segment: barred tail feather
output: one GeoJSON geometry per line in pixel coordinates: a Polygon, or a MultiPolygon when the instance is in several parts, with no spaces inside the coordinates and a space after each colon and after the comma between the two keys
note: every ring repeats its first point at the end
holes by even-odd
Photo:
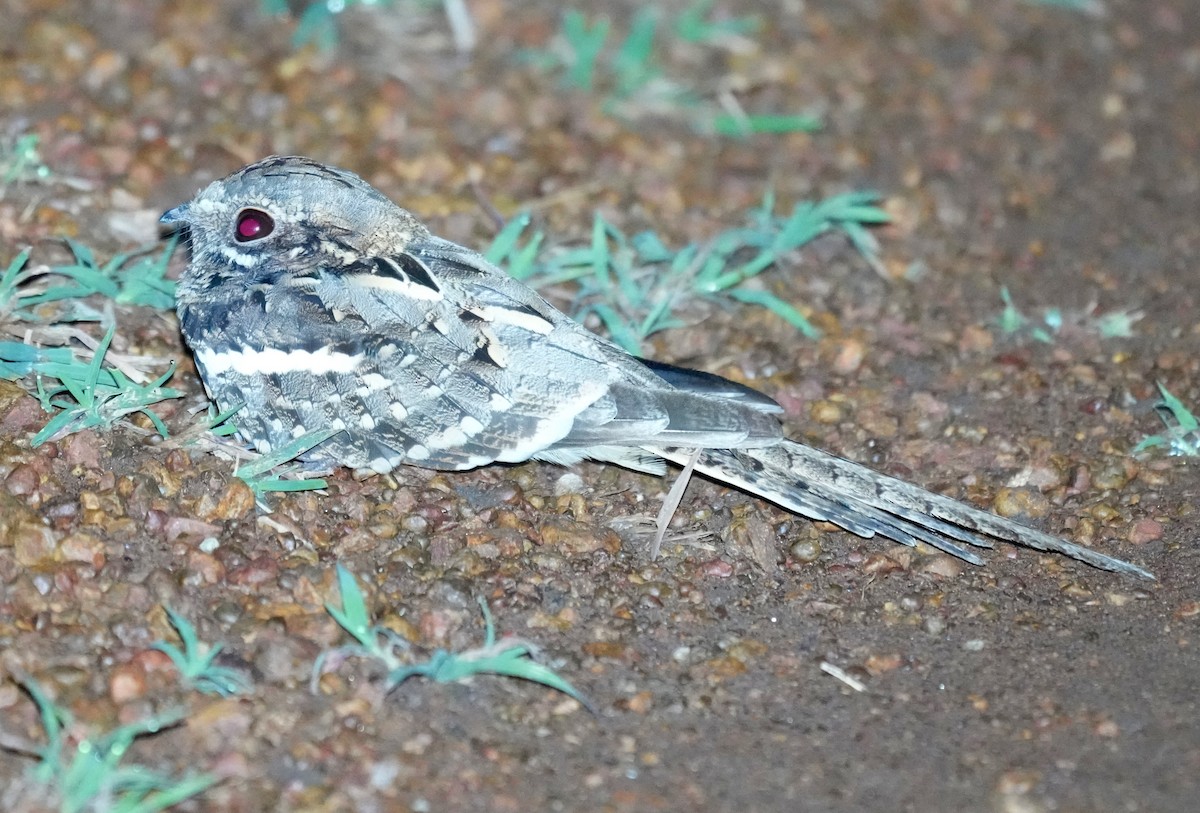
{"type": "MultiPolygon", "coordinates": [[[[922,542],[979,566],[985,563],[980,556],[956,543],[985,548],[993,547],[987,536],[1080,560],[1097,568],[1152,580],[1156,577],[1140,567],[1063,540],[800,443],[785,441],[772,447],[737,450],[704,450],[695,470],[721,482],[738,487],[806,517],[833,523],[866,539],[879,535],[910,546],[922,542]]],[[[673,462],[685,464],[691,452],[676,448],[659,448],[652,451],[673,462]]]]}

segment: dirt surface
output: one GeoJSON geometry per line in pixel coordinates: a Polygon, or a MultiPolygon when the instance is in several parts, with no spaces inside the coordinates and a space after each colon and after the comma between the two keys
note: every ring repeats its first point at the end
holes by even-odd
{"type": "MultiPolygon", "coordinates": [[[[1198,486],[1192,461],[1130,451],[1153,431],[1157,379],[1188,404],[1200,404],[1196,268],[1200,247],[1200,5],[1186,0],[1105,0],[1103,17],[1021,2],[816,0],[749,4],[766,24],[735,53],[676,44],[663,59],[704,93],[730,86],[752,112],[821,111],[821,132],[734,139],[698,135],[668,117],[610,118],[599,95],[572,91],[519,56],[548,42],[560,23],[553,3],[469,2],[481,37],[474,55],[457,55],[437,9],[347,13],[334,51],[292,48],[293,20],[265,17],[255,3],[0,1],[0,130],[36,133],[58,183],[11,186],[0,201],[0,263],[28,244],[54,258],[53,236],[72,235],[105,254],[156,238],[156,215],[215,178],[266,154],[298,152],[357,171],[448,238],[482,247],[496,231],[480,199],[506,214],[530,207],[554,242],[586,240],[594,208],[628,231],[652,227],[672,241],[700,240],[741,221],[771,185],[782,204],[859,188],[881,189],[896,223],[880,231],[885,277],[833,237],[794,257],[766,283],[810,314],[825,336],[812,342],[764,311],[711,307],[702,323],[654,337],[653,355],[748,382],[782,401],[791,435],[1149,567],[1160,580],[1145,584],[1001,544],[984,569],[812,524],[706,482],[691,487],[660,560],[647,561],[646,539],[613,522],[656,513],[666,482],[595,465],[577,467],[582,485],[546,464],[445,475],[409,470],[361,481],[339,472],[326,493],[281,497],[263,518],[225,460],[130,430],[86,432],[31,450],[28,439],[44,421],[33,398],[6,387],[0,406],[0,730],[42,742],[35,706],[11,679],[21,669],[93,731],[183,707],[188,724],[137,743],[127,759],[163,770],[209,770],[225,779],[180,809],[213,811],[704,810],[1187,811],[1200,799],[1198,486]],[[384,698],[370,666],[351,660],[307,690],[313,658],[347,639],[324,611],[339,561],[361,576],[374,614],[425,650],[470,648],[483,638],[475,596],[488,600],[501,631],[526,637],[597,706],[596,716],[548,688],[495,676],[449,685],[414,679],[384,698]],[[173,638],[162,607],[178,609],[255,684],[249,695],[222,700],[186,690],[152,641],[173,638]],[[1045,344],[998,330],[1002,285],[1025,312],[1139,309],[1133,338],[1105,338],[1077,326],[1045,344]],[[822,663],[843,669],[864,691],[824,672],[822,663]]],[[[185,399],[158,407],[171,430],[184,431],[203,396],[170,314],[118,307],[118,351],[180,359],[185,399]]],[[[24,758],[0,758],[0,797],[15,809],[37,809],[24,758]]]]}

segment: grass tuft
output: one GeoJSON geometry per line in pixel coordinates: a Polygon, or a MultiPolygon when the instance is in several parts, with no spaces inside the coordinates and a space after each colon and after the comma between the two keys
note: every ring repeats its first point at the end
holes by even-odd
{"type": "Polygon", "coordinates": [[[181,397],[183,393],[164,386],[174,373],[174,364],[153,381],[129,359],[113,363],[107,358],[114,333],[112,303],[170,309],[174,302],[174,283],[166,278],[167,266],[176,241],[117,254],[104,264],[98,262],[90,248],[72,240],[65,240],[73,259],[67,264],[30,266],[30,249],[19,252],[0,275],[0,322],[25,341],[0,341],[0,377],[11,380],[27,379],[45,411],[57,414],[31,439],[34,447],[59,436],[98,426],[109,427],[132,413],[144,413],[162,436],[168,435],[164,424],[148,407],[164,400],[181,397]],[[93,321],[110,324],[99,343],[74,324],[93,321]],[[80,360],[67,344],[73,339],[94,347],[90,360],[80,360]],[[88,300],[95,295],[104,299],[99,308],[88,300]]]}
{"type": "Polygon", "coordinates": [[[337,429],[314,430],[298,437],[277,449],[240,464],[235,471],[236,476],[243,480],[253,491],[261,507],[268,510],[265,498],[268,493],[306,491],[327,488],[327,482],[322,478],[297,478],[292,476],[302,471],[302,465],[293,463],[298,457],[341,431],[337,429]]]}
{"type": "Polygon", "coordinates": [[[39,136],[35,134],[23,134],[10,141],[0,142],[0,197],[5,187],[27,183],[43,183],[49,181],[52,176],[51,170],[42,160],[39,149],[39,136]]]}
{"type": "MultiPolygon", "coordinates": [[[[104,366],[104,359],[116,330],[113,324],[107,331],[87,364],[75,361],[64,363],[62,354],[37,359],[34,352],[35,360],[21,362],[7,361],[13,371],[23,368],[17,365],[28,365],[36,377],[38,398],[44,410],[55,414],[30,442],[35,447],[54,438],[95,427],[109,427],[129,415],[139,413],[146,415],[160,435],[166,437],[169,433],[161,420],[148,407],[164,400],[182,397],[183,392],[163,386],[174,374],[174,364],[158,378],[146,384],[140,384],[130,380],[120,369],[104,366]],[[47,379],[57,380],[58,384],[46,388],[47,379]]],[[[0,346],[0,353],[13,347],[17,343],[3,342],[0,346]]],[[[5,362],[0,357],[0,369],[5,362]]]]}
{"type": "Polygon", "coordinates": [[[165,610],[172,626],[179,635],[183,648],[163,641],[152,643],[151,648],[166,654],[174,664],[186,685],[199,692],[227,697],[249,691],[253,686],[243,674],[230,668],[215,665],[215,660],[222,650],[222,644],[217,644],[210,647],[201,644],[195,629],[186,618],[167,606],[165,610]]]}
{"type": "Polygon", "coordinates": [[[83,301],[96,294],[118,304],[144,306],[165,310],[174,308],[174,282],[166,278],[170,256],[177,245],[177,237],[166,242],[164,247],[154,244],[116,254],[105,263],[99,263],[90,248],[74,240],[65,239],[74,261],[66,264],[29,266],[30,249],[20,252],[0,277],[0,319],[40,323],[48,321],[58,322],[101,321],[104,313],[83,301]]]}
{"type": "Polygon", "coordinates": [[[721,93],[720,103],[694,88],[690,82],[671,76],[659,57],[677,46],[738,50],[761,25],[757,17],[714,18],[712,0],[698,0],[671,18],[654,6],[644,6],[634,13],[626,29],[619,32],[607,17],[590,17],[579,9],[567,9],[563,14],[560,30],[548,48],[527,50],[522,55],[523,61],[560,76],[563,86],[587,94],[598,94],[603,113],[627,120],[649,115],[685,120],[697,132],[727,136],[744,136],[756,133],[812,132],[822,125],[816,116],[785,114],[746,115],[728,91],[721,93]],[[722,107],[735,109],[733,113],[720,112],[722,107]]]}
{"type": "Polygon", "coordinates": [[[1002,286],[1000,292],[1004,307],[995,322],[1002,333],[1014,337],[1031,339],[1041,343],[1052,344],[1058,336],[1068,330],[1094,334],[1104,339],[1117,338],[1128,338],[1134,336],[1134,324],[1144,316],[1139,310],[1121,310],[1099,313],[1094,305],[1077,311],[1067,311],[1053,307],[1044,308],[1040,317],[1028,317],[1017,308],[1006,286],[1002,286]]]}
{"type": "Polygon", "coordinates": [[[518,215],[503,228],[486,253],[488,259],[506,268],[516,278],[540,287],[568,282],[579,284],[573,315],[578,319],[596,315],[616,342],[634,354],[642,350],[646,338],[660,331],[685,324],[677,312],[696,300],[731,300],[766,308],[812,339],[820,333],[797,308],[762,287],[751,287],[750,281],[817,237],[832,230],[844,234],[873,267],[879,268],[878,244],[867,227],[889,222],[888,214],[878,207],[879,196],[871,191],[836,195],[821,202],[799,202],[788,215],[776,215],[774,197],[767,193],[760,207],[751,213],[747,226],[725,230],[708,241],[672,249],[652,230],[629,236],[596,214],[588,247],[542,251],[543,236],[540,232],[522,241],[530,220],[527,214],[518,215]]]}
{"type": "MultiPolygon", "coordinates": [[[[303,0],[299,3],[286,0],[261,0],[260,5],[263,13],[269,16],[293,16],[298,10],[299,15],[291,43],[296,49],[312,44],[322,51],[331,51],[338,45],[339,35],[338,19],[342,13],[354,6],[385,8],[399,4],[394,0],[303,0]]],[[[465,13],[460,8],[461,4],[444,0],[410,0],[407,6],[428,7],[444,5],[452,26],[457,27],[455,17],[465,13]]]]}
{"type": "Polygon", "coordinates": [[[119,727],[102,735],[84,737],[73,745],[64,732],[77,726],[69,712],[55,705],[35,681],[25,678],[18,681],[38,706],[47,741],[44,746],[15,747],[6,743],[3,748],[38,758],[31,775],[34,782],[44,787],[47,795],[57,803],[61,813],[81,813],[85,811],[112,811],[116,813],[156,813],[200,794],[218,781],[216,777],[204,774],[175,777],[138,765],[121,765],[134,741],[180,724],[184,718],[181,712],[167,712],[119,727]]]}
{"type": "Polygon", "coordinates": [[[455,682],[480,674],[497,674],[535,682],[566,694],[591,710],[590,704],[569,682],[530,657],[537,651],[532,643],[516,638],[496,639],[492,616],[485,601],[479,601],[485,624],[485,640],[482,647],[459,653],[437,649],[427,662],[412,664],[400,655],[410,649],[408,642],[391,629],[372,623],[364,597],[352,573],[340,564],[337,568],[340,607],[328,602],[325,609],[358,643],[322,653],[314,663],[311,682],[312,692],[317,693],[317,684],[329,657],[335,655],[347,655],[373,659],[383,664],[387,670],[386,685],[389,693],[411,677],[426,677],[438,682],[455,682]]]}
{"type": "Polygon", "coordinates": [[[1133,448],[1134,455],[1150,448],[1168,447],[1168,453],[1173,456],[1200,456],[1200,422],[1193,413],[1160,382],[1157,382],[1162,399],[1155,407],[1166,428],[1165,433],[1146,437],[1133,448]]]}

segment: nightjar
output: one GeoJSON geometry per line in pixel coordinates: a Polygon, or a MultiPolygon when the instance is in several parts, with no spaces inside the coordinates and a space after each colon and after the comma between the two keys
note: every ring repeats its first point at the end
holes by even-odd
{"type": "Polygon", "coordinates": [[[1058,553],[1110,570],[1153,579],[1141,568],[1024,526],[785,438],[773,399],[717,376],[636,358],[572,320],[474,251],[434,236],[419,221],[354,174],[300,157],[269,157],[210,185],[193,200],[163,214],[163,224],[179,224],[190,232],[191,260],[177,287],[177,305],[182,331],[208,393],[222,411],[243,404],[235,419],[242,438],[263,453],[312,430],[339,430],[303,457],[314,468],[350,467],[385,472],[403,464],[451,470],[536,459],[567,465],[588,457],[651,473],[694,460],[696,471],[813,519],[829,521],[865,538],[881,535],[906,545],[925,543],[978,565],[984,560],[962,545],[992,547],[988,536],[1058,553]]]}

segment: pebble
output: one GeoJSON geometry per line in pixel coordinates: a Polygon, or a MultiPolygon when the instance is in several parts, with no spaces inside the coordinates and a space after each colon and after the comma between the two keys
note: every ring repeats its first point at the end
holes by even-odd
{"type": "Polygon", "coordinates": [[[253,491],[247,483],[239,478],[232,478],[225,487],[216,503],[202,518],[208,520],[232,520],[245,518],[255,509],[255,496],[253,491]]]}
{"type": "Polygon", "coordinates": [[[141,698],[145,695],[147,686],[145,670],[140,663],[132,662],[113,666],[109,678],[109,696],[115,703],[122,704],[141,698]]]}
{"type": "Polygon", "coordinates": [[[1142,545],[1161,539],[1164,533],[1164,528],[1161,522],[1151,518],[1145,518],[1135,521],[1130,527],[1126,538],[1133,545],[1142,545]]]}
{"type": "Polygon", "coordinates": [[[810,418],[815,422],[828,425],[836,424],[842,421],[843,417],[842,409],[838,405],[831,401],[823,399],[815,402],[810,406],[809,413],[810,418]]]}
{"type": "Polygon", "coordinates": [[[58,547],[61,560],[88,564],[98,570],[102,568],[106,560],[104,543],[93,535],[83,532],[75,532],[64,537],[59,543],[58,547]]]}
{"type": "Polygon", "coordinates": [[[1008,487],[998,490],[993,502],[993,511],[1001,517],[1010,518],[1020,517],[1035,519],[1045,516],[1049,512],[1050,506],[1049,501],[1041,492],[1031,488],[1013,488],[1008,487]]]}
{"type": "Polygon", "coordinates": [[[585,482],[581,476],[574,472],[567,472],[560,476],[555,483],[554,492],[556,496],[563,496],[569,494],[582,494],[586,488],[585,482]]]}
{"type": "Polygon", "coordinates": [[[620,539],[612,529],[576,522],[566,517],[549,517],[537,530],[542,544],[559,548],[572,555],[581,555],[603,550],[613,554],[617,553],[621,546],[620,539]]]}
{"type": "Polygon", "coordinates": [[[822,552],[822,547],[819,541],[815,538],[805,538],[792,543],[788,549],[789,555],[795,560],[802,563],[810,563],[816,561],[820,556],[822,552]]]}
{"type": "Polygon", "coordinates": [[[53,531],[39,522],[22,522],[9,529],[0,545],[13,547],[15,559],[19,565],[29,568],[47,567],[57,560],[57,547],[53,531]]]}

